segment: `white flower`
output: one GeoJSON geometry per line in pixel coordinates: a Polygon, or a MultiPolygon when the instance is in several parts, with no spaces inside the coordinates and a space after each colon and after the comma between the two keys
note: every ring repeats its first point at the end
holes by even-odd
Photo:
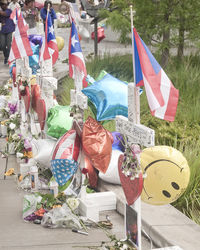
{"type": "Polygon", "coordinates": [[[8,85],[4,85],[4,89],[8,89],[9,88],[8,85]]]}
{"type": "Polygon", "coordinates": [[[17,158],[22,158],[23,156],[23,154],[19,152],[17,152],[16,155],[17,158]]]}
{"type": "Polygon", "coordinates": [[[123,249],[124,250],[128,249],[128,245],[127,244],[123,244],[122,250],[123,249]]]}
{"type": "Polygon", "coordinates": [[[25,86],[21,85],[20,84],[19,89],[22,90],[20,91],[25,90],[25,86]]]}
{"type": "Polygon", "coordinates": [[[13,123],[10,123],[9,127],[12,131],[13,130],[16,128],[16,125],[13,123]]]}
{"type": "Polygon", "coordinates": [[[17,140],[21,138],[16,134],[13,134],[12,137],[13,140],[17,140]]]}
{"type": "Polygon", "coordinates": [[[10,120],[11,119],[15,118],[15,114],[11,114],[10,116],[10,120]]]}
{"type": "Polygon", "coordinates": [[[78,208],[79,204],[79,203],[78,199],[74,198],[68,198],[67,201],[67,203],[70,209],[73,211],[77,208],[78,208]]]}

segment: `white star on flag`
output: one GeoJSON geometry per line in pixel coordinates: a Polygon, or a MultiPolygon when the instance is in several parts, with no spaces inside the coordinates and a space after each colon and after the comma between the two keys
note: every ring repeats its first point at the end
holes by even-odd
{"type": "Polygon", "coordinates": [[[73,47],[75,47],[75,43],[80,43],[78,42],[80,41],[76,40],[75,35],[74,35],[71,40],[71,43],[73,47]]]}
{"type": "Polygon", "coordinates": [[[54,30],[53,25],[49,27],[49,33],[52,33],[52,36],[54,34],[54,30]]]}

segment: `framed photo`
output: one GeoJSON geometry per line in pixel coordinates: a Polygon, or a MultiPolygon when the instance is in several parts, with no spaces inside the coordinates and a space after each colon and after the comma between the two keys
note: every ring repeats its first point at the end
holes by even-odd
{"type": "Polygon", "coordinates": [[[132,243],[134,247],[138,248],[139,244],[138,235],[138,214],[136,210],[132,207],[126,204],[125,207],[125,226],[126,238],[132,243]]]}

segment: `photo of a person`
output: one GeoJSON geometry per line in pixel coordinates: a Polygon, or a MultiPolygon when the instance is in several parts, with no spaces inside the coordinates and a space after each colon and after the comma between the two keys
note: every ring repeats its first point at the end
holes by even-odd
{"type": "Polygon", "coordinates": [[[138,216],[136,211],[130,206],[129,207],[126,203],[126,233],[127,239],[129,239],[134,245],[138,246],[138,225],[137,220],[138,216]]]}

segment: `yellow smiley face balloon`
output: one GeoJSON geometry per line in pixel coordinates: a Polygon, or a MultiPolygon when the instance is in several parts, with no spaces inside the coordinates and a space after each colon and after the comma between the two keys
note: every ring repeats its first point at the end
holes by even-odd
{"type": "Polygon", "coordinates": [[[146,173],[147,176],[144,180],[143,186],[143,190],[141,196],[142,200],[148,204],[157,205],[162,205],[171,203],[178,199],[182,195],[186,189],[188,185],[190,177],[190,170],[186,160],[182,153],[174,148],[166,146],[154,146],[156,147],[147,148],[142,151],[141,156],[141,165],[143,173],[146,173]]]}

